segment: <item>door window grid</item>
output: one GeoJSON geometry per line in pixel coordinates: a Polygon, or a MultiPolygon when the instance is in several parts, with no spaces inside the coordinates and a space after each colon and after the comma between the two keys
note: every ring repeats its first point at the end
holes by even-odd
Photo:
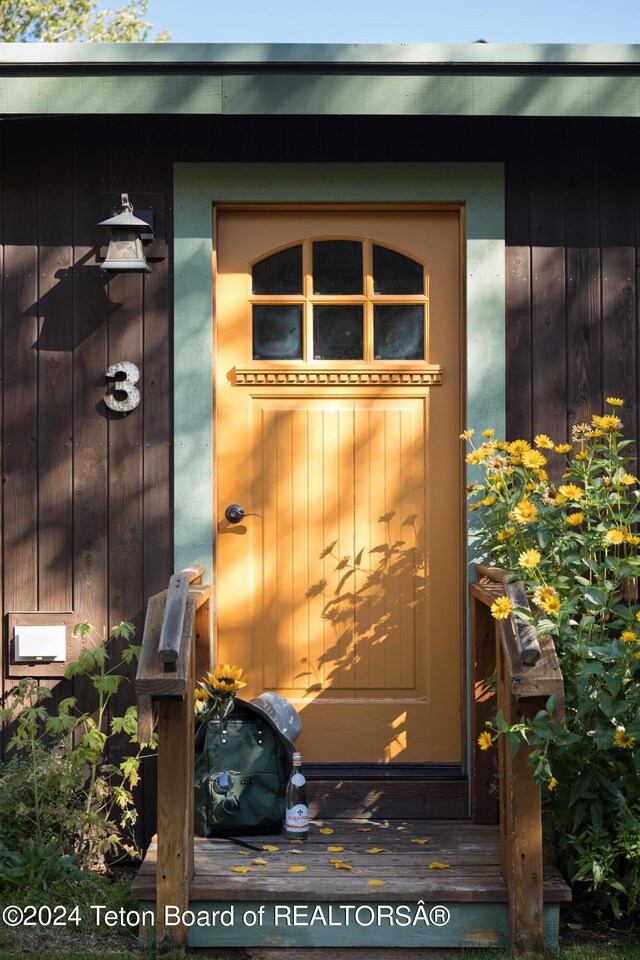
{"type": "MultiPolygon", "coordinates": [[[[310,238],[272,252],[250,265],[250,274],[264,276],[266,260],[277,257],[281,263],[291,262],[292,257],[282,256],[286,251],[302,248],[302,294],[258,294],[253,292],[253,283],[249,299],[252,325],[253,359],[274,361],[293,360],[309,362],[327,360],[354,361],[354,342],[358,339],[354,329],[353,311],[345,311],[345,317],[349,317],[349,334],[343,355],[339,356],[334,337],[328,356],[314,356],[318,352],[314,347],[314,307],[342,307],[361,305],[363,311],[362,354],[356,358],[365,362],[394,360],[419,362],[427,360],[428,280],[426,266],[404,252],[368,239],[343,237],[310,238]],[[343,244],[357,242],[361,244],[364,281],[362,294],[317,294],[313,292],[313,244],[328,244],[333,240],[343,244]],[[374,263],[374,246],[377,261],[401,265],[404,260],[408,267],[404,285],[416,285],[418,276],[422,276],[422,293],[398,293],[388,294],[375,292],[374,263]],[[410,338],[415,347],[409,356],[405,346],[401,349],[393,348],[394,336],[382,338],[374,333],[384,321],[385,311],[380,311],[374,320],[378,305],[400,308],[394,314],[397,335],[417,324],[410,338]],[[299,344],[294,355],[279,343],[278,324],[273,321],[280,307],[291,319],[296,313],[300,318],[300,330],[287,329],[288,342],[299,344]],[[265,307],[271,307],[273,341],[270,346],[264,328],[256,335],[256,316],[259,323],[265,307]],[[293,304],[300,304],[301,311],[290,310],[293,304]],[[422,307],[421,322],[416,307],[422,307]],[[421,274],[415,269],[419,265],[421,274]]],[[[326,347],[328,335],[325,330],[322,339],[326,347]]],[[[277,276],[272,283],[278,288],[277,276]]]]}

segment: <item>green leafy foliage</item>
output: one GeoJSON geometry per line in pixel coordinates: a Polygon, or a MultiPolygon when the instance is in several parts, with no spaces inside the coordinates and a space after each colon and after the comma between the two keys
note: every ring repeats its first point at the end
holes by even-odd
{"type": "MultiPolygon", "coordinates": [[[[474,530],[481,548],[482,558],[519,573],[532,600],[532,611],[510,611],[532,622],[538,635],[551,634],[558,652],[565,683],[566,725],[554,721],[552,701],[533,719],[508,726],[499,712],[493,721],[490,737],[505,736],[514,752],[526,744],[536,780],[544,787],[546,844],[569,879],[592,894],[598,910],[633,917],[640,906],[640,601],[637,594],[640,571],[640,497],[637,478],[630,472],[629,442],[622,439],[622,421],[615,411],[573,428],[571,444],[558,444],[539,434],[531,445],[526,441],[499,442],[486,430],[484,441],[467,455],[467,462],[478,466],[479,478],[469,489],[474,530]]],[[[494,603],[494,617],[510,613],[494,603]]],[[[615,408],[623,404],[614,397],[609,400],[615,408]]]]}
{"type": "MultiPolygon", "coordinates": [[[[148,0],[130,0],[116,9],[98,11],[98,0],[3,0],[0,4],[0,41],[5,42],[142,42],[150,39],[152,24],[145,19],[148,7],[148,0]]],[[[167,42],[170,38],[168,31],[163,31],[155,37],[155,42],[167,42]]]]}
{"type": "Polygon", "coordinates": [[[50,710],[51,691],[30,678],[23,678],[7,695],[8,705],[2,709],[1,720],[10,730],[9,748],[14,756],[0,770],[0,886],[8,884],[33,886],[38,882],[46,885],[57,876],[69,880],[79,868],[104,869],[106,858],[137,855],[132,833],[137,819],[133,791],[140,779],[140,765],[145,755],[156,748],[155,734],[150,744],[138,743],[136,706],[129,706],[122,716],[110,716],[112,698],[128,679],[119,671],[136,657],[139,649],[130,642],[136,632],[131,624],[123,623],[114,629],[110,638],[100,634],[89,624],[81,623],[73,631],[85,643],[77,659],[67,666],[66,678],[85,676],[94,688],[96,701],[92,714],[79,710],[76,698],[66,697],[50,710]],[[124,735],[134,749],[117,764],[106,763],[110,738],[124,735]],[[113,654],[116,643],[120,653],[113,654]]]}

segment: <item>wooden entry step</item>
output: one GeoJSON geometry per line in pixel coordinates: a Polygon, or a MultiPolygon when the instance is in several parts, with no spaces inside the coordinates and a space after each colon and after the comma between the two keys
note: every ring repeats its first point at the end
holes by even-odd
{"type": "MultiPolygon", "coordinates": [[[[195,840],[195,873],[190,885],[189,945],[196,947],[317,948],[359,947],[429,948],[488,947],[504,945],[508,937],[507,888],[499,867],[499,827],[454,820],[335,820],[313,821],[308,841],[298,845],[281,836],[242,838],[260,849],[250,851],[227,840],[195,840]],[[342,860],[348,868],[337,868],[330,860],[342,860]],[[235,872],[234,867],[250,867],[247,873],[235,872]]],[[[571,899],[570,891],[556,870],[547,868],[544,876],[545,944],[557,946],[560,902],[571,899]]],[[[132,888],[143,910],[153,910],[155,894],[155,844],[151,845],[132,888]]]]}

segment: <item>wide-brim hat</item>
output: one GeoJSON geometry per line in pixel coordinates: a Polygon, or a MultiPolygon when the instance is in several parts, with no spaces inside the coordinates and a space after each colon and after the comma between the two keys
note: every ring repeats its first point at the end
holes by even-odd
{"type": "Polygon", "coordinates": [[[291,754],[295,749],[294,743],[302,728],[300,717],[294,706],[285,698],[278,694],[271,692],[264,692],[249,702],[238,697],[234,700],[237,707],[256,713],[269,723],[286,747],[291,754]]]}

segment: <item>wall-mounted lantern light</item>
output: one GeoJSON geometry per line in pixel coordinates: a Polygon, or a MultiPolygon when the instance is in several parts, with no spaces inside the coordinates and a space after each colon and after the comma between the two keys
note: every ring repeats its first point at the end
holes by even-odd
{"type": "Polygon", "coordinates": [[[133,215],[133,207],[128,198],[128,194],[124,193],[121,196],[122,212],[98,224],[110,234],[109,242],[105,259],[101,266],[104,271],[128,271],[151,272],[145,258],[143,244],[153,239],[153,230],[148,223],[133,215]]]}

